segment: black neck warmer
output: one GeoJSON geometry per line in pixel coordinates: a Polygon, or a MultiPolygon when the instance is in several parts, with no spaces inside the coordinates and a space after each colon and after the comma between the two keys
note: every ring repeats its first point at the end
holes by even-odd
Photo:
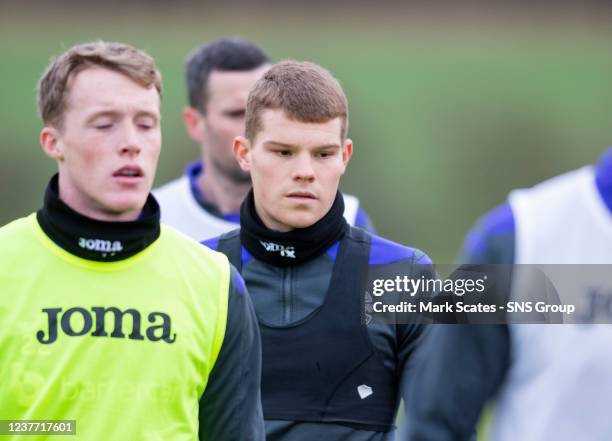
{"type": "Polygon", "coordinates": [[[344,211],[344,203],[342,195],[338,192],[331,208],[327,214],[317,222],[309,227],[295,229],[288,232],[280,232],[269,229],[265,226],[256,212],[252,189],[242,204],[240,212],[240,234],[241,242],[254,257],[272,265],[281,267],[301,264],[322,254],[332,245],[343,237],[348,227],[343,215],[344,211]]]}
{"type": "Polygon", "coordinates": [[[45,192],[43,208],[37,212],[37,219],[44,233],[59,246],[72,254],[85,259],[97,261],[117,261],[125,259],[143,250],[155,241],[160,236],[160,207],[150,194],[140,216],[137,220],[124,222],[114,221],[102,221],[89,218],[74,211],[59,198],[58,175],[56,174],[51,180],[45,192]]]}

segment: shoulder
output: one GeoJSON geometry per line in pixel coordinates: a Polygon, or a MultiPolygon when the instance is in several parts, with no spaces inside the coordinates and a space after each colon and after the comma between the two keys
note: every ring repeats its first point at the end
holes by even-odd
{"type": "Polygon", "coordinates": [[[36,213],[33,213],[26,217],[15,220],[1,227],[0,228],[0,258],[0,273],[14,275],[26,271],[42,259],[46,259],[49,255],[42,246],[44,234],[38,225],[36,218],[36,213]]]}
{"type": "Polygon", "coordinates": [[[515,259],[517,216],[525,212],[530,213],[534,210],[546,212],[552,204],[557,206],[560,201],[570,201],[572,194],[580,193],[582,188],[578,183],[593,180],[593,172],[591,167],[584,167],[541,182],[530,188],[513,190],[508,196],[508,200],[480,217],[465,238],[463,249],[459,260],[463,263],[513,263],[515,259]]]}
{"type": "Polygon", "coordinates": [[[14,220],[0,228],[0,238],[1,248],[4,254],[8,256],[14,256],[15,252],[25,249],[25,245],[33,240],[35,236],[33,227],[36,222],[36,213],[32,213],[31,215],[14,220]]]}
{"type": "Polygon", "coordinates": [[[462,263],[512,263],[514,260],[514,250],[515,220],[511,205],[507,202],[504,202],[482,216],[478,220],[471,229],[465,238],[462,252],[459,261],[462,263]]]}
{"type": "Polygon", "coordinates": [[[198,253],[209,253],[213,251],[207,247],[203,247],[200,243],[184,233],[172,226],[162,222],[161,225],[162,235],[166,241],[171,242],[177,246],[184,248],[190,249],[199,250],[198,253]]]}
{"type": "Polygon", "coordinates": [[[543,181],[529,188],[513,190],[509,196],[509,202],[514,206],[525,201],[543,202],[554,203],[560,201],[566,201],[574,195],[580,195],[584,189],[584,185],[593,185],[595,177],[593,166],[586,166],[543,181]]]}
{"type": "Polygon", "coordinates": [[[201,244],[208,248],[216,251],[219,247],[219,242],[227,240],[240,240],[240,228],[236,228],[236,229],[215,237],[201,241],[201,244]]]}
{"type": "Polygon", "coordinates": [[[369,255],[369,265],[385,265],[400,262],[408,262],[413,264],[426,265],[431,265],[432,261],[424,252],[416,248],[400,244],[385,238],[359,229],[351,228],[349,235],[350,239],[369,243],[370,250],[369,255]]]}
{"type": "Polygon", "coordinates": [[[353,208],[356,210],[359,206],[359,200],[356,196],[344,193],[342,193],[343,198],[345,206],[346,207],[353,208]]]}
{"type": "Polygon", "coordinates": [[[217,252],[210,248],[205,246],[171,226],[162,223],[162,236],[166,247],[172,249],[170,255],[179,262],[186,259],[195,259],[213,264],[217,267],[228,267],[228,262],[226,257],[222,254],[217,252]]]}
{"type": "Polygon", "coordinates": [[[344,211],[344,216],[347,222],[351,225],[355,225],[357,216],[360,210],[359,205],[359,201],[357,197],[343,193],[344,211]]]}
{"type": "Polygon", "coordinates": [[[343,193],[343,198],[345,207],[344,216],[347,222],[351,225],[362,228],[372,233],[376,233],[375,227],[369,215],[361,206],[359,199],[355,196],[343,193]]]}
{"type": "Polygon", "coordinates": [[[17,219],[10,222],[0,227],[0,240],[3,240],[7,238],[13,237],[17,235],[22,235],[30,231],[30,226],[31,218],[35,216],[35,212],[29,216],[17,219]]]}

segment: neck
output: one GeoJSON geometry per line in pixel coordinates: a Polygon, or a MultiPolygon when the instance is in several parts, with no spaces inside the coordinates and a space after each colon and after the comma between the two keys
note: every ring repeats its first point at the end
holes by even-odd
{"type": "Polygon", "coordinates": [[[112,262],[125,259],[140,252],[156,241],[161,232],[159,222],[160,212],[158,204],[153,197],[149,196],[138,219],[133,221],[108,221],[91,218],[76,211],[59,198],[58,178],[56,174],[51,180],[45,193],[43,208],[37,212],[37,219],[41,228],[49,238],[59,246],[74,255],[88,260],[112,262]]]}
{"type": "Polygon", "coordinates": [[[243,245],[255,258],[275,266],[287,266],[298,265],[308,261],[322,254],[330,247],[344,236],[348,227],[343,216],[344,204],[342,196],[338,193],[331,208],[325,216],[313,225],[305,228],[298,228],[287,231],[274,230],[264,223],[257,211],[252,190],[245,199],[241,207],[240,218],[240,237],[243,245]]]}
{"type": "Polygon", "coordinates": [[[225,215],[239,212],[241,203],[245,198],[251,187],[251,181],[238,182],[229,178],[214,167],[212,161],[205,162],[206,168],[204,172],[199,175],[198,182],[198,186],[202,195],[204,195],[205,199],[216,207],[221,214],[225,215]]]}

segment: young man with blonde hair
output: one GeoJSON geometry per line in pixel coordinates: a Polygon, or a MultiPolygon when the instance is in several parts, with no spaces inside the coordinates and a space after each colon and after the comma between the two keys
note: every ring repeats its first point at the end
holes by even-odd
{"type": "Polygon", "coordinates": [[[44,152],[57,162],[59,170],[47,187],[41,210],[0,228],[0,377],[0,420],[9,420],[8,439],[17,439],[24,433],[50,435],[56,431],[73,432],[82,440],[212,439],[217,440],[264,440],[259,398],[260,340],[253,309],[241,278],[222,256],[207,251],[187,237],[159,223],[159,206],[150,193],[161,145],[160,116],[161,78],[151,56],[126,44],[99,42],[76,45],[52,61],[40,80],[38,99],[44,126],[39,137],[44,152]],[[42,420],[59,423],[48,427],[27,423],[42,420]]]}
{"type": "Polygon", "coordinates": [[[348,137],[348,104],[340,84],[328,71],[312,63],[285,61],[275,65],[262,76],[249,95],[246,112],[246,133],[234,140],[233,151],[241,167],[252,176],[253,188],[241,206],[240,229],[206,242],[208,246],[225,253],[240,270],[251,293],[261,330],[263,351],[262,400],[268,441],[309,439],[370,441],[393,439],[393,425],[400,397],[411,399],[404,393],[414,359],[413,352],[422,340],[423,326],[386,324],[367,326],[363,317],[362,303],[367,280],[395,273],[417,278],[431,276],[430,260],[422,252],[389,241],[348,225],[344,217],[344,200],[337,187],[353,152],[353,143],[348,137]]]}
{"type": "MultiPolygon", "coordinates": [[[[231,148],[234,137],[244,134],[246,101],[250,90],[258,79],[270,68],[271,62],[263,50],[245,39],[224,37],[204,44],[192,51],[185,62],[185,74],[189,103],[183,113],[185,127],[190,137],[198,144],[200,151],[200,160],[188,165],[184,175],[156,189],[155,194],[161,204],[162,220],[199,241],[208,239],[237,228],[239,224],[239,206],[251,188],[251,180],[248,172],[241,169],[232,154],[231,148]]],[[[345,217],[349,223],[373,231],[374,227],[355,196],[345,195],[345,217]]]]}

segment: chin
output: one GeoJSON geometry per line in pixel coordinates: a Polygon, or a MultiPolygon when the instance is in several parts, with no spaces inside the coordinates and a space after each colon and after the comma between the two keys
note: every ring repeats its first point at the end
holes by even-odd
{"type": "Polygon", "coordinates": [[[300,215],[288,218],[283,222],[292,228],[305,228],[309,227],[317,222],[321,218],[318,218],[314,215],[308,215],[300,214],[300,215]]]}
{"type": "Polygon", "coordinates": [[[147,199],[147,195],[139,196],[132,195],[128,197],[118,197],[111,200],[107,201],[106,206],[109,212],[118,213],[116,214],[127,213],[136,211],[140,212],[144,206],[147,199]]]}

